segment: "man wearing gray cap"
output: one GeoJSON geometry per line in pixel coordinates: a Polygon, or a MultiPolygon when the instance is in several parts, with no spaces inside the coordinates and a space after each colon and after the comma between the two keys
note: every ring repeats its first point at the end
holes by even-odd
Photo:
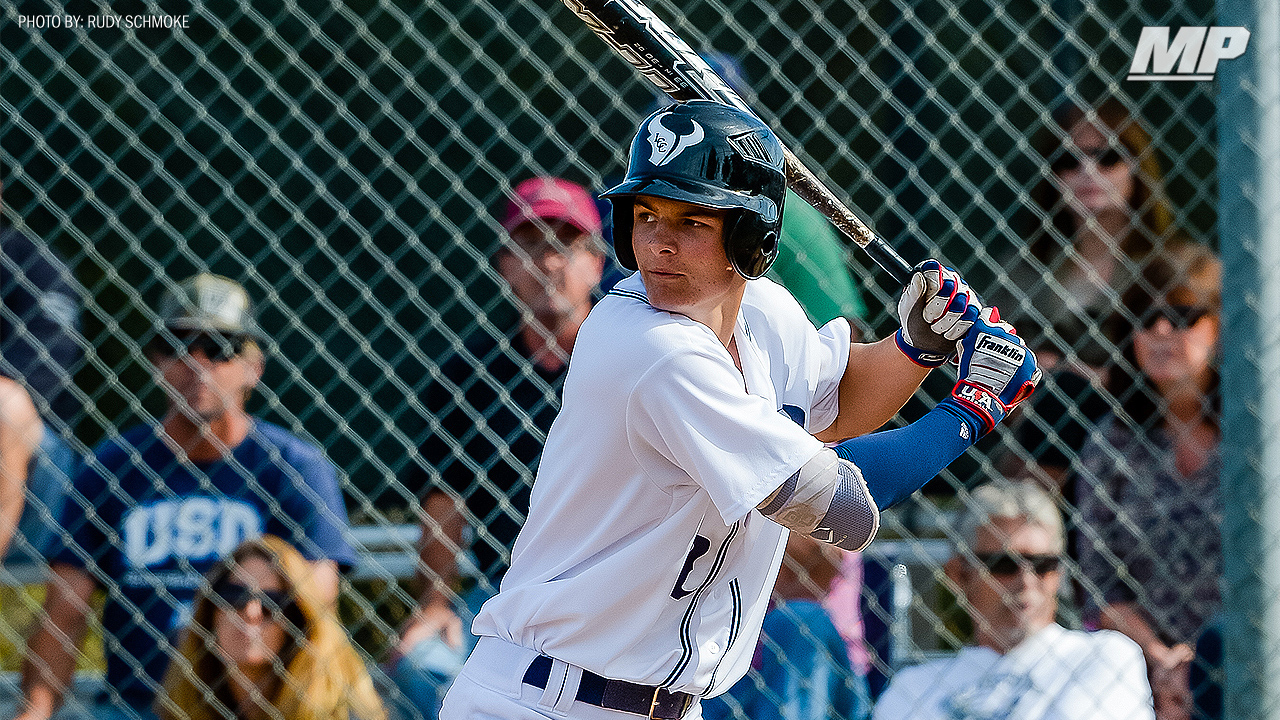
{"type": "Polygon", "coordinates": [[[177,635],[189,619],[190,604],[205,572],[245,539],[268,533],[290,540],[314,564],[316,588],[335,600],[338,587],[338,566],[354,564],[355,554],[342,535],[347,522],[334,468],[319,449],[282,428],[248,415],[244,405],[264,373],[263,335],[254,321],[252,304],[244,287],[227,278],[203,272],[178,284],[161,299],[156,333],[147,349],[156,381],[168,394],[168,409],[158,425],[140,425],[103,442],[77,477],[60,521],[65,531],[50,550],[50,572],[43,624],[31,638],[23,673],[26,718],[47,718],[57,709],[74,671],[75,651],[85,632],[90,594],[101,584],[108,592],[102,622],[107,663],[107,686],[94,711],[95,717],[149,717],[177,635]]]}

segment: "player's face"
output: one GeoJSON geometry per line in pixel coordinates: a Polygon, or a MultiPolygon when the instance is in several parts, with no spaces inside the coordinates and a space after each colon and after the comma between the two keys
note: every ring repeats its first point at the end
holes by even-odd
{"type": "Polygon", "coordinates": [[[243,411],[249,392],[261,378],[263,367],[260,356],[242,342],[217,339],[202,334],[179,337],[182,348],[165,345],[152,356],[162,386],[169,394],[171,409],[184,415],[197,424],[213,422],[230,412],[243,411]]]}
{"type": "Polygon", "coordinates": [[[1069,141],[1054,166],[1059,189],[1068,204],[1076,214],[1085,217],[1098,215],[1108,211],[1128,211],[1130,198],[1135,188],[1134,168],[1136,164],[1112,132],[1101,130],[1092,123],[1082,121],[1072,128],[1069,141]]]}
{"type": "Polygon", "coordinates": [[[973,550],[975,556],[992,560],[994,568],[966,563],[961,575],[960,583],[967,599],[973,608],[975,632],[982,643],[1006,651],[1053,622],[1057,604],[1056,596],[1061,580],[1061,570],[1037,572],[1036,562],[1061,555],[1052,534],[1040,525],[1029,523],[1022,519],[995,519],[990,525],[980,529],[973,550]],[[1002,554],[1012,556],[1016,563],[1000,562],[1002,554]]]}
{"type": "Polygon", "coordinates": [[[213,627],[215,651],[228,667],[235,667],[249,674],[269,670],[286,642],[286,621],[281,612],[282,607],[288,603],[285,584],[270,563],[265,558],[250,556],[238,565],[225,583],[219,589],[229,607],[215,609],[213,627]]]}
{"type": "Polygon", "coordinates": [[[600,284],[605,256],[594,248],[595,239],[571,224],[561,221],[551,221],[545,229],[533,223],[524,223],[511,231],[512,246],[503,249],[498,257],[498,269],[524,307],[546,328],[554,332],[564,323],[574,318],[582,318],[590,308],[592,292],[600,284]]]}
{"type": "Polygon", "coordinates": [[[650,302],[656,307],[698,318],[701,312],[734,296],[746,283],[733,268],[724,249],[724,230],[726,211],[663,198],[638,196],[634,204],[633,247],[650,302]]]}

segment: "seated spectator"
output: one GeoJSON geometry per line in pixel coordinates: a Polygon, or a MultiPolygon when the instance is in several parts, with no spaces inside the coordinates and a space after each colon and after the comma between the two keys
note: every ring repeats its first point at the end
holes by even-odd
{"type": "Polygon", "coordinates": [[[30,468],[35,459],[44,434],[43,425],[28,393],[17,382],[0,376],[0,558],[4,558],[23,512],[24,500],[30,468]]]}
{"type": "Polygon", "coordinates": [[[1159,718],[1167,720],[1189,717],[1191,698],[1187,674],[1198,632],[1220,609],[1223,562],[1220,531],[1224,512],[1220,491],[1221,452],[1219,376],[1216,369],[1221,301],[1221,264],[1211,250],[1193,243],[1172,244],[1143,271],[1143,281],[1126,294],[1118,322],[1129,329],[1122,349],[1127,362],[1114,368],[1110,382],[1123,410],[1108,418],[1082,449],[1077,487],[1080,518],[1078,552],[1088,600],[1086,615],[1102,627],[1120,630],[1138,642],[1146,655],[1159,718]]]}
{"type": "Polygon", "coordinates": [[[870,699],[864,674],[853,670],[844,641],[821,603],[838,573],[842,552],[832,546],[794,533],[788,538],[786,554],[773,591],[774,604],[766,615],[753,669],[722,696],[701,701],[704,720],[774,718],[789,720],[862,720],[870,716],[870,699]]]}
{"type": "Polygon", "coordinates": [[[580,185],[562,179],[535,177],[518,184],[501,217],[508,233],[492,261],[518,303],[522,321],[503,339],[481,331],[466,340],[466,351],[443,362],[443,380],[426,389],[425,406],[440,422],[442,432],[429,436],[420,451],[425,467],[416,468],[404,482],[422,501],[421,602],[404,628],[390,674],[417,711],[434,718],[448,685],[477,639],[469,633],[471,617],[498,586],[529,505],[529,493],[545,436],[559,409],[561,390],[576,335],[592,306],[605,264],[600,215],[589,193],[580,185]],[[483,577],[458,600],[461,581],[457,560],[460,548],[470,550],[483,577]],[[481,417],[488,432],[477,432],[477,417],[481,417]]]}
{"type": "Polygon", "coordinates": [[[1140,650],[1131,639],[1113,631],[1085,632],[1068,630],[1054,623],[1065,541],[1062,519],[1051,497],[1035,484],[1002,484],[980,486],[968,499],[957,527],[957,544],[945,570],[973,621],[975,646],[962,648],[957,656],[898,671],[875,706],[875,720],[967,718],[973,720],[1129,720],[1154,718],[1150,691],[1140,650]]]}
{"type": "Polygon", "coordinates": [[[1029,244],[1004,261],[1010,281],[997,283],[987,303],[998,306],[1004,319],[1018,327],[1046,371],[1045,384],[1024,409],[1024,420],[1016,426],[1017,442],[1026,452],[1005,458],[1004,472],[1009,475],[1029,474],[1048,486],[1058,486],[1069,501],[1074,498],[1069,470],[1087,435],[1109,408],[1103,388],[1108,368],[1118,360],[1114,353],[1117,340],[1102,330],[1109,317],[1118,309],[1120,297],[1136,278],[1147,258],[1158,253],[1171,229],[1172,213],[1164,192],[1159,159],[1149,134],[1118,100],[1110,99],[1091,109],[1069,103],[1055,114],[1055,123],[1043,134],[1038,146],[1050,169],[1031,193],[1035,203],[1029,244]],[[1020,466],[1028,457],[1035,462],[1025,472],[1020,466]]]}
{"type": "Polygon", "coordinates": [[[93,712],[99,717],[148,717],[174,647],[172,640],[190,618],[189,606],[203,574],[244,541],[268,532],[291,540],[309,560],[317,595],[331,603],[337,598],[339,565],[353,564],[356,556],[344,537],[346,518],[334,468],[320,450],[282,428],[250,416],[244,406],[262,376],[265,360],[248,293],[237,282],[204,272],[177,285],[161,299],[156,335],[147,349],[157,381],[168,395],[168,409],[158,425],[141,425],[105,440],[76,478],[60,522],[65,529],[52,549],[42,623],[31,637],[23,669],[24,719],[45,719],[57,709],[74,673],[76,651],[86,629],[90,595],[98,586],[108,591],[102,621],[107,666],[106,689],[93,712]]]}
{"type": "Polygon", "coordinates": [[[31,239],[12,227],[0,228],[0,381],[13,383],[39,415],[37,432],[29,437],[39,442],[27,452],[7,444],[3,464],[21,467],[8,476],[12,484],[21,475],[27,492],[11,484],[8,490],[19,492],[0,509],[0,521],[10,529],[0,531],[0,540],[11,539],[9,543],[0,542],[0,560],[8,565],[41,562],[74,472],[75,458],[67,440],[83,407],[72,392],[75,367],[81,356],[79,337],[79,287],[60,255],[52,247],[31,239]]]}
{"type": "Polygon", "coordinates": [[[316,586],[311,566],[294,547],[273,535],[247,540],[208,573],[193,603],[192,616],[164,679],[165,694],[157,701],[156,714],[164,720],[384,720],[387,715],[361,659],[349,641],[333,609],[316,586]]]}
{"type": "Polygon", "coordinates": [[[57,427],[72,427],[84,406],[73,393],[75,369],[81,357],[80,332],[80,287],[61,256],[53,247],[30,238],[11,226],[0,229],[0,324],[0,374],[23,383],[46,423],[57,421],[57,427]]]}
{"type": "Polygon", "coordinates": [[[1096,330],[1115,310],[1119,296],[1131,285],[1146,258],[1162,245],[1173,216],[1164,194],[1159,161],[1149,135],[1120,102],[1112,98],[1091,109],[1068,104],[1055,114],[1055,125],[1043,134],[1040,146],[1050,171],[1031,193],[1037,205],[1031,243],[1004,263],[1012,283],[1000,283],[988,301],[1000,308],[1002,317],[1029,335],[1027,341],[1049,369],[1062,360],[1078,372],[1085,368],[1101,369],[1111,362],[1111,346],[1096,330]]]}

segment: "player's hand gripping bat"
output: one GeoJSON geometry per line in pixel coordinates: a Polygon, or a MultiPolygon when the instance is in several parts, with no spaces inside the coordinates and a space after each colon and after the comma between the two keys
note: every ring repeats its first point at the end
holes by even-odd
{"type": "MultiPolygon", "coordinates": [[[[594,32],[659,88],[678,101],[700,99],[717,101],[754,114],[739,95],[725,83],[691,47],[639,0],[562,0],[594,32]]],[[[912,275],[912,269],[895,250],[869,228],[788,149],[784,147],[789,188],[829,219],[839,231],[860,247],[899,284],[905,285],[912,275]]]]}

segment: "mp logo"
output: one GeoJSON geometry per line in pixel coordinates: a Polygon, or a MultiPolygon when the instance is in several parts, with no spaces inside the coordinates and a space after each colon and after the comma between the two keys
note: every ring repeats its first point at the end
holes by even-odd
{"type": "Polygon", "coordinates": [[[1213,81],[1219,61],[1237,58],[1245,52],[1251,34],[1245,27],[1182,27],[1170,43],[1170,27],[1144,27],[1136,47],[1127,79],[1133,81],[1213,81]]]}

